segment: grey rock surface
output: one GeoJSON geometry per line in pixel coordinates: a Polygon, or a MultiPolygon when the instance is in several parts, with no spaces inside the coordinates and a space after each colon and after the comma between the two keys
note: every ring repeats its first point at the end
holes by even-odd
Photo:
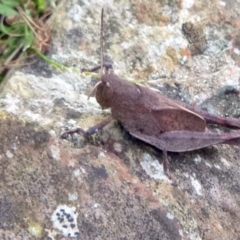
{"type": "Polygon", "coordinates": [[[81,127],[87,129],[102,120],[111,113],[107,110],[102,111],[93,96],[88,100],[87,96],[97,81],[97,77],[81,73],[81,68],[90,68],[100,63],[100,17],[101,7],[105,9],[104,24],[104,59],[113,63],[115,73],[126,79],[136,80],[153,88],[174,99],[185,101],[222,116],[240,117],[239,87],[240,67],[240,45],[238,41],[240,34],[240,4],[236,1],[202,1],[198,0],[150,1],[98,1],[62,0],[49,22],[52,27],[52,42],[48,56],[53,59],[67,66],[69,70],[61,71],[40,60],[15,72],[5,84],[0,96],[0,239],[7,239],[150,239],[188,239],[192,240],[203,239],[236,240],[240,239],[240,147],[221,145],[190,152],[169,154],[171,172],[180,184],[176,187],[171,185],[163,172],[161,151],[133,138],[115,121],[106,126],[103,130],[88,138],[76,134],[67,140],[60,139],[60,134],[67,128],[81,127]],[[182,23],[191,22],[195,30],[187,38],[182,31],[182,23]],[[194,44],[204,46],[197,55],[193,50],[194,44]]]}

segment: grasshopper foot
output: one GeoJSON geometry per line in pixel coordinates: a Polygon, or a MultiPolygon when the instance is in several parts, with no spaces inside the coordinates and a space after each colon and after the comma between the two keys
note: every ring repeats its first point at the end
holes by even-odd
{"type": "Polygon", "coordinates": [[[84,131],[84,130],[80,128],[75,128],[77,129],[68,130],[62,133],[61,136],[62,139],[68,139],[66,138],[70,135],[74,135],[72,134],[77,133],[79,134],[81,133],[85,135],[86,135],[86,131],[84,131]]]}

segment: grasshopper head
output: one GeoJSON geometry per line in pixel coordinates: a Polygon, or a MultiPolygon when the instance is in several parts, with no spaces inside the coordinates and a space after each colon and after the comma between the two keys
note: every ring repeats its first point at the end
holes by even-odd
{"type": "Polygon", "coordinates": [[[112,106],[113,102],[113,90],[111,82],[111,78],[108,77],[112,74],[105,74],[103,75],[102,75],[97,87],[96,91],[96,95],[95,96],[97,101],[103,109],[109,108],[112,106]]]}

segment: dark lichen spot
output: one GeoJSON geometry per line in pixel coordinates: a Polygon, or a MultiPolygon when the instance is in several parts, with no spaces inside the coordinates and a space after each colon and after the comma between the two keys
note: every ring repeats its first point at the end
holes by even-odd
{"type": "Polygon", "coordinates": [[[22,70],[23,70],[24,73],[29,73],[39,77],[42,76],[46,78],[51,78],[52,76],[52,70],[47,62],[39,58],[40,59],[35,59],[33,64],[32,61],[32,59],[28,60],[32,63],[31,64],[26,64],[26,66],[24,66],[22,70]]]}
{"type": "Polygon", "coordinates": [[[50,134],[46,131],[45,130],[41,131],[38,131],[34,133],[33,138],[35,145],[35,147],[42,147],[47,143],[48,143],[50,138],[50,134]]]}
{"type": "Polygon", "coordinates": [[[69,225],[72,227],[70,228],[75,228],[77,226],[74,224],[69,225]]]}
{"type": "Polygon", "coordinates": [[[83,37],[83,32],[81,28],[79,26],[78,28],[74,28],[70,30],[67,34],[67,42],[65,43],[71,43],[71,47],[74,48],[78,48],[80,44],[81,45],[83,37]]]}
{"type": "Polygon", "coordinates": [[[161,211],[161,209],[155,209],[150,212],[150,213],[155,220],[161,224],[162,227],[163,225],[164,231],[165,232],[169,232],[167,233],[171,234],[171,239],[181,239],[181,235],[180,237],[178,229],[176,226],[176,222],[173,220],[171,220],[166,217],[166,213],[165,211],[161,211]]]}
{"type": "Polygon", "coordinates": [[[14,223],[15,223],[18,212],[16,207],[12,200],[7,197],[2,197],[4,198],[0,198],[0,229],[7,229],[11,228],[14,223]]]}
{"type": "Polygon", "coordinates": [[[91,180],[98,179],[107,179],[108,177],[108,175],[106,169],[104,165],[101,165],[101,167],[94,167],[93,165],[92,170],[92,171],[90,175],[91,179],[91,180]]]}
{"type": "Polygon", "coordinates": [[[66,112],[66,118],[69,119],[79,119],[81,116],[83,114],[78,111],[74,109],[67,109],[66,112]]]}
{"type": "Polygon", "coordinates": [[[227,117],[231,116],[232,117],[239,118],[240,114],[240,104],[239,95],[238,97],[239,91],[233,86],[225,86],[225,87],[218,89],[217,93],[213,96],[201,104],[202,109],[209,111],[211,111],[211,109],[214,109],[215,113],[221,114],[226,116],[227,117]]]}

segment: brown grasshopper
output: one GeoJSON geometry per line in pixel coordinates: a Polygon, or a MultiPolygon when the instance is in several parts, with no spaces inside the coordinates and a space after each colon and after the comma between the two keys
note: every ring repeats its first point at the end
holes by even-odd
{"type": "MultiPolygon", "coordinates": [[[[68,134],[81,133],[88,135],[92,135],[107,124],[113,119],[117,119],[131,135],[163,151],[163,163],[165,174],[171,179],[168,169],[168,163],[167,152],[184,152],[202,148],[216,144],[240,144],[240,130],[235,132],[218,134],[211,132],[206,128],[207,124],[216,124],[235,129],[240,128],[240,120],[232,118],[226,118],[218,116],[196,108],[190,105],[170,99],[146,87],[131,83],[118,77],[112,70],[110,64],[100,64],[105,66],[106,70],[105,74],[102,74],[99,81],[96,86],[96,91],[95,96],[97,101],[103,109],[111,108],[111,116],[102,122],[92,127],[86,131],[80,128],[67,131],[62,134],[62,138],[66,138],[68,134]]],[[[97,67],[91,70],[96,70],[101,67],[97,67]]],[[[102,11],[102,23],[103,21],[103,9],[102,11]]],[[[102,34],[102,26],[101,28],[101,36],[102,34]]],[[[101,49],[102,47],[102,39],[101,41],[101,49]]]]}

